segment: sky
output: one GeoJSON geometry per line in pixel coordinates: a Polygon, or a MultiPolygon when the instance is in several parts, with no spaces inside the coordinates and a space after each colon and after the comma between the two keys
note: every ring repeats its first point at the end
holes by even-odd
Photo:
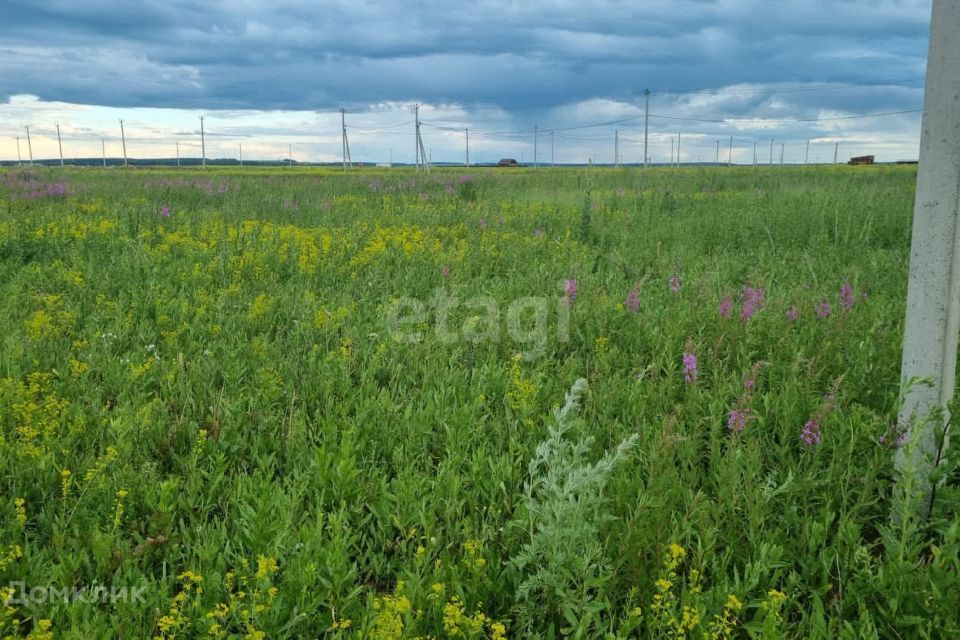
{"type": "Polygon", "coordinates": [[[414,162],[414,104],[419,104],[423,147],[433,162],[464,162],[469,128],[470,161],[476,163],[512,157],[525,162],[607,162],[643,162],[645,90],[650,89],[648,153],[652,162],[668,161],[679,134],[680,160],[753,162],[755,143],[758,162],[821,162],[872,153],[880,160],[917,159],[931,0],[718,0],[538,1],[473,0],[469,3],[257,0],[140,0],[134,3],[99,0],[0,0],[0,161],[20,157],[56,158],[58,123],[65,157],[122,157],[119,119],[123,119],[128,156],[141,159],[172,156],[200,157],[200,118],[203,114],[207,158],[277,159],[340,161],[342,107],[353,161],[414,162]]]}

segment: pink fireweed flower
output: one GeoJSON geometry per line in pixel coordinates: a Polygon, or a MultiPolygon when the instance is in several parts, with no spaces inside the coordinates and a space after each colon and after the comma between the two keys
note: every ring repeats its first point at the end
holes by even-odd
{"type": "Polygon", "coordinates": [[[686,383],[696,383],[698,374],[697,367],[697,357],[692,353],[688,352],[684,352],[683,357],[684,375],[686,383]]]}
{"type": "Polygon", "coordinates": [[[162,217],[170,217],[171,213],[169,205],[165,203],[161,208],[160,212],[162,217]]]}
{"type": "Polygon", "coordinates": [[[639,295],[636,289],[632,289],[629,293],[625,303],[626,308],[632,313],[635,314],[637,313],[640,305],[639,295]]]}
{"type": "Polygon", "coordinates": [[[742,394],[737,400],[734,406],[729,412],[727,426],[730,432],[734,434],[739,434],[743,432],[754,417],[751,406],[753,398],[752,394],[756,383],[756,379],[764,363],[762,362],[757,362],[751,368],[743,385],[744,389],[742,394]]]}
{"type": "Polygon", "coordinates": [[[738,434],[744,431],[751,416],[751,408],[747,407],[742,409],[738,407],[730,410],[727,425],[728,429],[732,432],[738,434]]]}
{"type": "Polygon", "coordinates": [[[732,316],[733,302],[731,297],[727,296],[720,303],[718,309],[718,313],[721,318],[728,319],[732,316]]]}
{"type": "Polygon", "coordinates": [[[564,294],[571,303],[575,300],[577,293],[577,284],[576,279],[570,278],[565,280],[564,287],[564,294]]]}
{"type": "Polygon", "coordinates": [[[787,320],[792,323],[798,319],[799,315],[799,309],[795,306],[790,306],[786,311],[784,315],[787,320]]]}
{"type": "Polygon", "coordinates": [[[680,290],[681,284],[681,280],[679,275],[675,275],[670,278],[669,283],[669,287],[672,293],[676,293],[680,290]]]}
{"type": "Polygon", "coordinates": [[[829,303],[825,301],[821,301],[816,307],[816,312],[818,316],[823,319],[829,317],[832,312],[832,307],[829,303]]]}
{"type": "Polygon", "coordinates": [[[881,435],[879,438],[879,442],[893,448],[898,448],[902,446],[906,443],[908,436],[908,427],[898,423],[890,426],[885,434],[881,435]]]}
{"type": "Polygon", "coordinates": [[[748,322],[758,310],[764,307],[765,303],[765,291],[761,288],[744,287],[740,297],[742,304],[740,317],[743,322],[748,322]]]}
{"type": "Polygon", "coordinates": [[[839,292],[839,301],[841,308],[845,311],[852,309],[856,301],[853,288],[850,284],[845,282],[841,286],[839,292]]]}
{"type": "Polygon", "coordinates": [[[819,444],[821,440],[821,428],[818,422],[811,417],[805,424],[802,430],[800,437],[806,446],[813,446],[819,444]]]}

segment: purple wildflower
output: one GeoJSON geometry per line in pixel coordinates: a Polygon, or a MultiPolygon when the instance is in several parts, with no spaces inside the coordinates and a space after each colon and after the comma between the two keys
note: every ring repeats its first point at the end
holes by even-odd
{"type": "Polygon", "coordinates": [[[632,313],[635,314],[637,313],[640,305],[640,301],[638,293],[636,289],[632,289],[629,293],[627,299],[625,303],[626,308],[632,313]]]}
{"type": "Polygon", "coordinates": [[[765,304],[765,292],[763,288],[744,287],[740,297],[743,304],[741,310],[740,317],[743,322],[748,322],[758,310],[762,308],[765,304]]]}
{"type": "Polygon", "coordinates": [[[895,436],[881,435],[878,441],[882,444],[887,444],[893,448],[898,448],[905,444],[907,437],[907,433],[903,432],[895,436]]]}
{"type": "Polygon", "coordinates": [[[801,440],[808,446],[813,446],[819,444],[821,440],[821,435],[820,426],[818,422],[811,417],[805,424],[800,435],[801,440]]]}
{"type": "Polygon", "coordinates": [[[841,308],[845,311],[850,310],[856,302],[853,287],[848,283],[846,282],[841,285],[839,292],[839,300],[841,308]]]}
{"type": "Polygon", "coordinates": [[[669,283],[669,287],[672,293],[677,293],[681,286],[681,280],[679,275],[675,275],[670,278],[669,283]]]}
{"type": "Polygon", "coordinates": [[[683,357],[684,375],[686,383],[695,383],[697,380],[698,371],[697,370],[697,357],[692,353],[688,352],[684,352],[683,357]]]}
{"type": "Polygon", "coordinates": [[[732,316],[733,302],[731,297],[728,296],[723,299],[719,305],[718,310],[719,315],[721,318],[728,319],[732,316]]]}
{"type": "Polygon", "coordinates": [[[738,434],[744,431],[751,416],[751,409],[749,407],[741,409],[739,408],[732,409],[729,414],[727,426],[730,431],[738,434]]]}
{"type": "Polygon", "coordinates": [[[786,311],[784,315],[788,321],[792,323],[798,319],[799,315],[799,309],[795,306],[790,306],[786,311]]]}
{"type": "Polygon", "coordinates": [[[162,217],[170,217],[171,213],[169,205],[165,203],[165,204],[162,205],[161,210],[160,212],[162,217]]]}
{"type": "Polygon", "coordinates": [[[821,301],[816,307],[816,312],[819,318],[826,318],[830,316],[832,312],[832,307],[829,303],[825,301],[821,301]]]}
{"type": "Polygon", "coordinates": [[[564,293],[568,300],[571,304],[575,299],[577,294],[577,284],[576,279],[570,278],[565,280],[564,287],[564,293]]]}

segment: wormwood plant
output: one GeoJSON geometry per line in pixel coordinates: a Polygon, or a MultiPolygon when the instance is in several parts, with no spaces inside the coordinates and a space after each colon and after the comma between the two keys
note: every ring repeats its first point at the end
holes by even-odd
{"type": "Polygon", "coordinates": [[[573,442],[568,436],[577,423],[574,415],[587,385],[586,380],[578,379],[566,395],[563,407],[554,410],[555,424],[549,428],[548,436],[537,447],[528,467],[528,478],[524,488],[525,518],[518,521],[527,531],[528,540],[510,562],[520,575],[516,598],[518,624],[527,629],[552,627],[555,633],[563,619],[571,626],[563,632],[587,632],[605,606],[596,596],[610,576],[599,534],[601,524],[610,518],[605,509],[604,489],[611,474],[637,444],[638,436],[634,434],[622,441],[612,453],[608,452],[598,462],[591,464],[587,459],[594,440],[590,435],[573,442]]]}

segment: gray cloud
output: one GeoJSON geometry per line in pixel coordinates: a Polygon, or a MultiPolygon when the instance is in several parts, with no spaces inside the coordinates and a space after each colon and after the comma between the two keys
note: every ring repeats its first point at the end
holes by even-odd
{"type": "Polygon", "coordinates": [[[893,79],[915,87],[922,79],[930,0],[783,0],[700,0],[580,3],[565,1],[547,3],[482,0],[461,6],[438,2],[394,2],[377,5],[355,2],[228,1],[203,3],[151,0],[135,3],[59,0],[42,3],[9,0],[0,7],[0,97],[26,93],[50,100],[106,105],[223,108],[330,109],[341,105],[362,106],[386,100],[497,104],[509,109],[558,105],[596,97],[636,101],[644,88],[695,89],[740,83],[833,82],[872,84],[893,79]]]}
{"type": "MultiPolygon", "coordinates": [[[[532,154],[532,133],[483,135],[483,131],[559,129],[641,115],[644,88],[653,88],[651,130],[656,133],[656,156],[670,153],[666,132],[685,131],[685,149],[708,156],[716,138],[735,135],[744,149],[772,136],[796,146],[811,138],[827,146],[834,139],[891,145],[891,156],[911,156],[920,118],[914,113],[882,119],[790,123],[785,120],[916,109],[921,102],[931,0],[624,0],[529,2],[482,0],[462,4],[408,1],[373,4],[351,0],[307,4],[290,0],[221,0],[210,2],[147,0],[133,3],[99,0],[7,0],[0,4],[0,112],[38,124],[60,103],[121,108],[155,107],[216,115],[210,121],[212,136],[285,138],[316,131],[319,121],[336,134],[339,106],[350,109],[356,147],[382,156],[388,147],[409,148],[409,126],[391,130],[389,124],[413,118],[404,107],[413,101],[427,104],[422,119],[438,127],[475,128],[477,149],[499,145],[497,153],[532,154]],[[9,97],[26,94],[41,100],[14,104],[9,97]],[[299,114],[294,122],[276,120],[273,113],[299,114]],[[735,118],[734,124],[698,121],[735,118]],[[262,121],[253,122],[251,112],[262,113],[262,121]],[[715,87],[719,92],[687,93],[715,87]],[[387,130],[364,133],[363,126],[387,130]]],[[[624,147],[636,156],[635,137],[643,122],[635,120],[605,127],[558,131],[554,141],[581,160],[594,156],[618,127],[624,136],[624,147]]],[[[459,135],[429,126],[424,133],[438,154],[459,155],[459,135]]],[[[189,135],[192,121],[150,135],[189,135]]]]}

